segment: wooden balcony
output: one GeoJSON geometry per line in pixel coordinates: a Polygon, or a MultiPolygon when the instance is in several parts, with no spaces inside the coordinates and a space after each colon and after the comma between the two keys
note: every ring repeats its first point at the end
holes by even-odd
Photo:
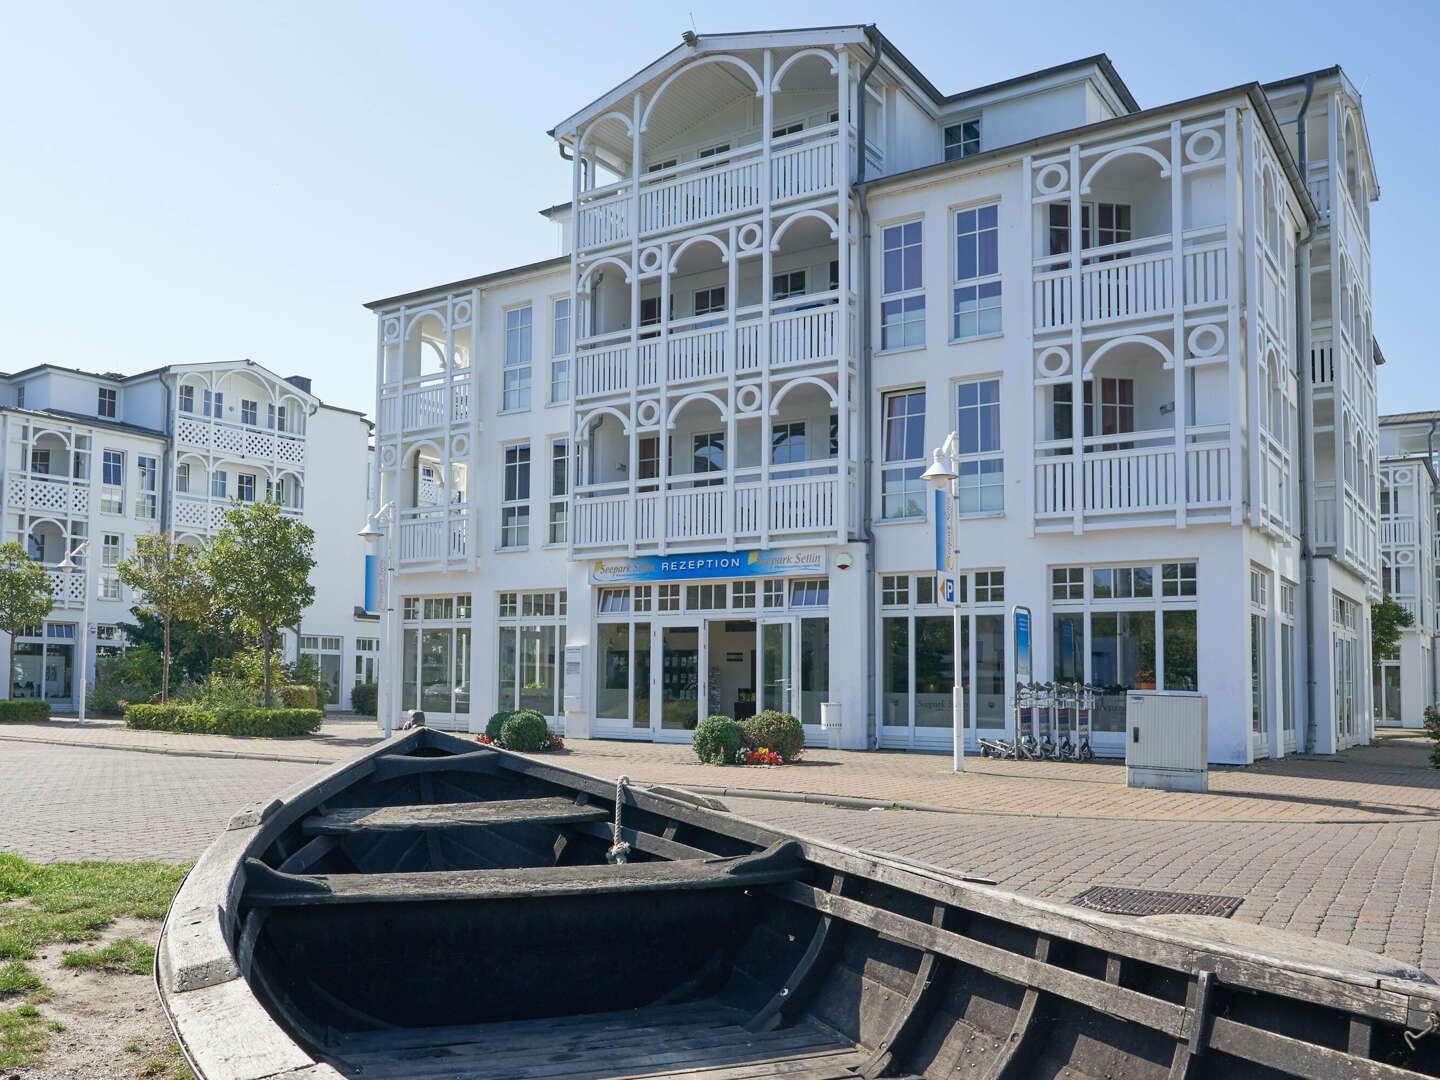
{"type": "Polygon", "coordinates": [[[1409,548],[1417,545],[1419,536],[1418,523],[1412,516],[1402,518],[1381,518],[1380,523],[1380,544],[1384,547],[1402,547],[1409,548]]]}
{"type": "Polygon", "coordinates": [[[68,573],[46,566],[45,573],[52,586],[52,607],[83,607],[87,575],[83,568],[68,573]]]}
{"type": "MultiPolygon", "coordinates": [[[[215,533],[225,526],[226,513],[238,503],[228,498],[176,492],[172,497],[172,530],[178,532],[215,533]]],[[[303,516],[303,507],[281,506],[281,512],[285,515],[298,518],[303,516]]]]}
{"type": "Polygon", "coordinates": [[[250,425],[232,423],[181,413],[177,421],[175,435],[177,445],[182,448],[195,448],[234,458],[251,458],[303,467],[305,459],[305,435],[282,432],[250,425]]]}
{"type": "Polygon", "coordinates": [[[1180,239],[1182,253],[1181,292],[1176,291],[1173,237],[1169,234],[1083,250],[1077,286],[1072,255],[1047,256],[1034,261],[1034,329],[1041,332],[1069,329],[1077,316],[1085,327],[1172,315],[1178,296],[1186,310],[1218,306],[1228,302],[1229,288],[1224,226],[1186,230],[1180,239]]]}
{"type": "Polygon", "coordinates": [[[763,146],[756,144],[644,174],[639,180],[638,201],[632,179],[582,193],[577,217],[576,244],[580,252],[596,252],[628,243],[638,222],[638,236],[644,238],[760,211],[767,199],[772,205],[827,195],[837,191],[838,124],[828,124],[772,141],[768,184],[763,146]]]}
{"type": "Polygon", "coordinates": [[[382,435],[406,434],[434,431],[453,424],[460,425],[468,424],[471,414],[471,382],[469,370],[465,369],[452,376],[444,371],[406,379],[402,382],[383,385],[380,389],[378,404],[378,432],[382,435]]]}
{"type": "Polygon", "coordinates": [[[1154,431],[1086,438],[1085,452],[1078,457],[1055,453],[1069,447],[1068,442],[1041,443],[1036,446],[1034,514],[1039,525],[1071,520],[1078,510],[1086,520],[1174,513],[1182,490],[1187,510],[1228,510],[1231,503],[1230,450],[1227,425],[1189,428],[1186,437],[1195,440],[1176,450],[1172,432],[1154,431]]]}
{"type": "MultiPolygon", "coordinates": [[[[671,321],[664,336],[640,338],[628,330],[583,341],[575,356],[577,401],[628,393],[632,386],[638,389],[657,388],[662,378],[667,386],[727,379],[732,370],[738,375],[759,373],[766,327],[760,306],[737,310],[733,346],[727,320],[722,316],[718,325],[715,314],[671,321]]],[[[768,323],[770,367],[772,371],[839,362],[837,322],[841,310],[836,291],[799,297],[788,307],[773,309],[768,323]]],[[[645,334],[657,333],[646,327],[645,334]]]]}
{"type": "Polygon", "coordinates": [[[6,503],[10,509],[34,511],[81,517],[88,516],[90,479],[76,478],[12,470],[7,477],[6,503]]]}
{"type": "MultiPolygon", "coordinates": [[[[633,491],[629,485],[594,485],[578,488],[572,503],[573,547],[578,551],[647,549],[700,542],[824,541],[840,534],[838,469],[833,461],[821,461],[772,469],[769,482],[762,485],[760,469],[735,470],[733,484],[704,485],[713,482],[713,473],[668,477],[662,491],[658,482],[643,482],[633,491]]],[[[850,479],[853,508],[853,475],[850,479]]]]}
{"type": "Polygon", "coordinates": [[[397,564],[400,570],[442,567],[469,559],[469,509],[461,503],[448,506],[416,507],[399,510],[397,564]]]}

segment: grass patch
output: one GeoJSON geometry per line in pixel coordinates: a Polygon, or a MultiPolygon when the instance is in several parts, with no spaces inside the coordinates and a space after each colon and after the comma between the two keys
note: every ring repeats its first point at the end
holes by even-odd
{"type": "Polygon", "coordinates": [[[155,949],[152,945],[138,941],[130,937],[123,937],[96,949],[66,950],[62,962],[64,967],[85,970],[100,970],[113,973],[123,973],[141,975],[150,974],[153,970],[155,949]]]}
{"type": "Polygon", "coordinates": [[[13,959],[0,966],[0,999],[22,993],[28,993],[41,989],[43,984],[39,977],[30,972],[19,959],[13,959]]]}
{"type": "Polygon", "coordinates": [[[0,1068],[8,1068],[28,1066],[39,1061],[48,1044],[44,1023],[38,1011],[33,1005],[24,1004],[17,1007],[6,1009],[0,1008],[0,1068]]]}
{"type": "Polygon", "coordinates": [[[142,1077],[170,1080],[195,1080],[194,1074],[186,1063],[178,1045],[172,1042],[164,1053],[145,1062],[140,1071],[142,1077]]]}

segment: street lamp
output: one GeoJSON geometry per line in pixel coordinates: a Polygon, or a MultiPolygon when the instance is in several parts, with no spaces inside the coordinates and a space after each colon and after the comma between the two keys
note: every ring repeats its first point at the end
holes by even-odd
{"type": "MultiPolygon", "coordinates": [[[[89,564],[87,559],[83,568],[82,597],[82,622],[79,646],[78,671],[77,711],[78,723],[85,723],[89,637],[89,619],[90,587],[89,564]]],[[[62,574],[69,575],[75,571],[79,565],[75,560],[86,555],[89,547],[88,539],[67,552],[66,556],[56,567],[62,574]]]]}
{"type": "Polygon", "coordinates": [[[384,504],[368,517],[358,536],[369,543],[384,539],[383,553],[384,565],[381,584],[382,648],[379,666],[379,686],[377,690],[377,709],[386,740],[393,734],[393,712],[390,701],[394,680],[389,674],[388,666],[396,652],[396,636],[393,629],[393,578],[395,567],[395,546],[392,535],[395,505],[391,501],[384,504]]]}
{"type": "MultiPolygon", "coordinates": [[[[954,593],[948,597],[953,613],[952,642],[952,666],[953,670],[952,715],[953,767],[955,772],[965,772],[963,735],[965,708],[962,680],[960,643],[963,639],[961,622],[962,616],[954,593]]],[[[938,491],[946,492],[952,501],[945,508],[952,522],[958,514],[954,501],[959,497],[954,483],[958,480],[957,435],[951,431],[940,448],[933,450],[931,465],[922,473],[922,478],[938,491]]],[[[949,530],[942,527],[944,523],[937,523],[937,528],[942,528],[942,542],[950,546],[943,553],[953,564],[956,553],[955,545],[951,544],[949,530]]]]}

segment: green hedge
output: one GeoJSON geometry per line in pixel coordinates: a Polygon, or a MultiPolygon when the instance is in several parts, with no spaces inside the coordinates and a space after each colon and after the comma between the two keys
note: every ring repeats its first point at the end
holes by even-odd
{"type": "Polygon", "coordinates": [[[31,722],[49,720],[51,715],[51,710],[48,702],[36,700],[2,700],[0,704],[0,722],[31,722]]]}
{"type": "Polygon", "coordinates": [[[787,765],[801,758],[804,746],[804,729],[799,720],[792,715],[774,710],[765,710],[757,716],[739,722],[745,747],[752,750],[763,747],[779,753],[787,765]]]}
{"type": "Polygon", "coordinates": [[[353,711],[358,714],[373,716],[377,716],[378,696],[378,684],[374,682],[368,682],[355,685],[351,691],[351,706],[353,711]]]}
{"type": "Polygon", "coordinates": [[[548,742],[549,731],[544,717],[537,712],[530,710],[521,710],[514,713],[504,720],[501,729],[501,745],[506,749],[519,752],[530,753],[545,749],[548,742]]]}
{"type": "Polygon", "coordinates": [[[315,686],[304,684],[287,684],[279,687],[278,691],[281,707],[288,709],[307,709],[312,710],[318,708],[317,691],[315,686]]]}
{"type": "Polygon", "coordinates": [[[705,764],[734,765],[736,753],[743,744],[742,727],[729,717],[721,715],[713,715],[698,724],[692,737],[692,745],[700,761],[705,764]]]}
{"type": "Polygon", "coordinates": [[[130,705],[125,712],[125,723],[128,728],[189,733],[276,737],[307,735],[319,731],[324,715],[319,709],[282,708],[227,708],[209,709],[177,704],[159,705],[130,705]]]}

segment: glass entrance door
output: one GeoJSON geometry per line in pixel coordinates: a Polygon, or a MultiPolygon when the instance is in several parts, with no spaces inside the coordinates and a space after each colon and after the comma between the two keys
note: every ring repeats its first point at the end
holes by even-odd
{"type": "Polygon", "coordinates": [[[760,711],[773,710],[791,714],[795,712],[793,695],[795,659],[794,650],[794,619],[762,621],[760,625],[759,674],[758,682],[759,694],[758,707],[760,711]]]}
{"type": "Polygon", "coordinates": [[[1377,723],[1383,726],[1402,726],[1400,667],[1398,661],[1383,661],[1377,668],[1374,688],[1377,723]]]}
{"type": "Polygon", "coordinates": [[[688,742],[698,721],[701,690],[702,646],[699,625],[684,626],[666,626],[661,629],[661,656],[659,710],[658,724],[653,727],[657,741],[688,742]]]}

